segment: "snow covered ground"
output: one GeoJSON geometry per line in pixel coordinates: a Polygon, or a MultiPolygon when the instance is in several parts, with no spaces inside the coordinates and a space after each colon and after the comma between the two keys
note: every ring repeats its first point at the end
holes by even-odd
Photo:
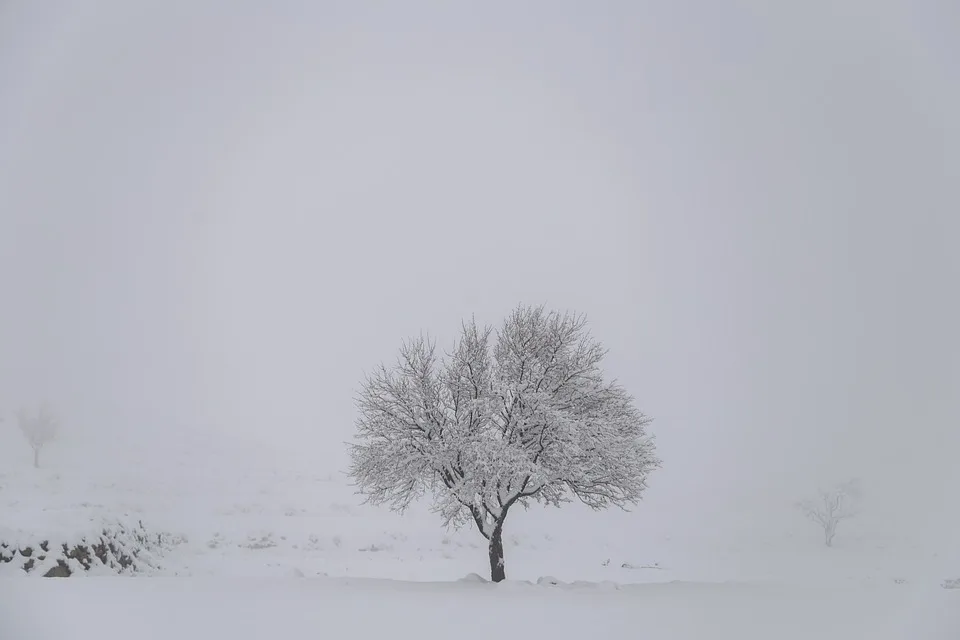
{"type": "Polygon", "coordinates": [[[747,535],[733,516],[699,527],[681,526],[667,507],[652,500],[633,513],[591,513],[574,506],[560,510],[533,510],[512,515],[505,535],[508,582],[498,585],[462,579],[470,573],[487,574],[484,542],[474,530],[443,531],[437,517],[422,509],[401,516],[361,505],[336,469],[317,467],[308,455],[297,459],[262,445],[185,433],[150,444],[115,435],[107,441],[62,442],[45,453],[43,469],[31,469],[28,451],[7,433],[0,440],[0,539],[70,536],[118,518],[166,535],[170,547],[149,579],[89,577],[66,580],[23,579],[11,564],[0,574],[0,638],[129,638],[201,638],[322,637],[371,637],[387,634],[422,638],[538,635],[559,638],[607,637],[696,638],[960,638],[960,591],[940,588],[943,580],[960,575],[955,550],[851,528],[839,534],[836,548],[827,550],[801,520],[784,529],[775,516],[752,521],[747,535]],[[541,576],[555,576],[561,585],[535,584],[541,576]]]}
{"type": "Polygon", "coordinates": [[[7,618],[4,638],[112,640],[117,637],[168,640],[175,638],[228,638],[235,640],[275,637],[291,640],[302,638],[457,638],[461,640],[529,637],[556,638],[758,639],[935,639],[956,640],[958,602],[946,591],[912,594],[887,587],[862,589],[814,588],[735,584],[676,583],[629,586],[616,590],[600,588],[549,588],[522,584],[420,583],[339,579],[300,579],[268,578],[229,580],[221,578],[167,579],[90,578],[82,580],[32,580],[0,583],[7,618]]]}

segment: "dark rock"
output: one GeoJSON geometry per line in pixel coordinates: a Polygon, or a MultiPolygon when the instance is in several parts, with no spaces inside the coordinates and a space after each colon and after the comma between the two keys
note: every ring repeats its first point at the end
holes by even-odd
{"type": "Polygon", "coordinates": [[[44,575],[44,577],[69,577],[73,574],[67,564],[62,560],[58,560],[58,565],[48,570],[44,575]]]}

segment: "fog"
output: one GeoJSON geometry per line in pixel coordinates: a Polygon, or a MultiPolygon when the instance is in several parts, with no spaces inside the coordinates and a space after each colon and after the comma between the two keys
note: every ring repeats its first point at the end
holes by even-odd
{"type": "Polygon", "coordinates": [[[118,433],[145,438],[189,430],[270,443],[315,460],[317,468],[342,469],[356,414],[353,399],[365,371],[394,357],[402,339],[424,330],[448,346],[465,317],[495,323],[520,302],[585,312],[594,334],[610,349],[606,371],[624,383],[653,422],[664,467],[652,478],[648,500],[686,513],[794,499],[822,484],[860,476],[876,512],[931,524],[956,511],[958,432],[959,231],[960,10],[949,2],[741,2],[444,4],[440,3],[4,2],[0,12],[0,409],[8,417],[18,406],[51,401],[73,434],[118,433]]]}

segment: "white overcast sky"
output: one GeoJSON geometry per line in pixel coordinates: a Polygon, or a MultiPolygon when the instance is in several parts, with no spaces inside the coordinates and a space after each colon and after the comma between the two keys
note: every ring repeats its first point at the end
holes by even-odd
{"type": "Polygon", "coordinates": [[[665,465],[650,490],[696,505],[788,492],[854,474],[902,504],[932,508],[957,478],[960,291],[957,251],[960,222],[960,4],[947,1],[454,2],[130,1],[42,2],[6,0],[0,6],[0,398],[4,413],[47,398],[76,432],[113,430],[154,435],[177,429],[213,430],[281,442],[338,469],[356,417],[352,398],[364,371],[393,356],[402,339],[425,329],[447,345],[465,316],[495,323],[518,302],[587,312],[595,335],[609,347],[608,372],[628,386],[654,423],[665,465]]]}

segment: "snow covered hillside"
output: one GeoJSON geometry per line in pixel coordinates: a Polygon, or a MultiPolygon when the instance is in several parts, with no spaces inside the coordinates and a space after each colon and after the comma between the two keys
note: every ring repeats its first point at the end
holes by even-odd
{"type": "MultiPolygon", "coordinates": [[[[43,469],[31,468],[29,450],[9,431],[0,436],[0,529],[10,538],[79,534],[117,520],[133,524],[141,521],[148,532],[164,534],[171,547],[165,554],[161,574],[260,576],[320,575],[421,580],[449,580],[487,571],[485,542],[471,527],[452,532],[442,528],[438,517],[422,508],[401,515],[361,504],[339,468],[313,464],[308,456],[297,458],[264,444],[184,432],[153,442],[121,438],[65,438],[49,449],[43,469]]],[[[732,514],[692,521],[680,518],[677,505],[657,503],[655,492],[633,512],[592,512],[574,504],[561,509],[534,508],[514,514],[505,531],[508,578],[530,580],[549,574],[564,580],[635,582],[759,580],[818,585],[936,584],[960,574],[956,550],[857,528],[855,520],[839,533],[835,549],[824,549],[817,532],[786,504],[782,513],[732,514]]]]}
{"type": "MultiPolygon", "coordinates": [[[[459,637],[487,637],[491,622],[477,612],[478,605],[495,613],[496,624],[519,634],[532,631],[557,637],[632,637],[638,629],[661,631],[660,637],[691,638],[710,628],[751,633],[740,637],[820,637],[941,637],[898,634],[907,620],[932,622],[960,609],[960,591],[939,588],[957,572],[947,550],[932,550],[907,541],[868,535],[851,527],[832,550],[824,548],[815,532],[799,523],[792,533],[754,522],[748,537],[728,513],[727,524],[693,530],[683,527],[669,509],[652,501],[632,513],[592,513],[575,506],[518,512],[505,533],[508,582],[497,586],[462,579],[472,573],[486,575],[485,543],[474,530],[444,531],[435,515],[421,509],[402,516],[361,505],[339,470],[314,466],[263,444],[184,433],[149,443],[121,438],[65,440],[47,451],[43,469],[32,469],[29,451],[7,432],[0,448],[0,538],[13,541],[73,538],[113,522],[139,523],[164,542],[143,572],[155,579],[127,581],[95,577],[64,582],[15,578],[25,574],[10,563],[0,572],[3,609],[14,638],[62,637],[68,620],[107,598],[118,615],[107,624],[120,629],[128,621],[151,619],[144,637],[201,637],[213,631],[236,638],[261,637],[270,629],[293,638],[341,627],[360,637],[421,624],[426,637],[448,637],[455,627],[459,637]],[[63,616],[42,616],[44,610],[58,610],[63,616]]],[[[97,625],[99,639],[113,638],[97,625]]]]}

